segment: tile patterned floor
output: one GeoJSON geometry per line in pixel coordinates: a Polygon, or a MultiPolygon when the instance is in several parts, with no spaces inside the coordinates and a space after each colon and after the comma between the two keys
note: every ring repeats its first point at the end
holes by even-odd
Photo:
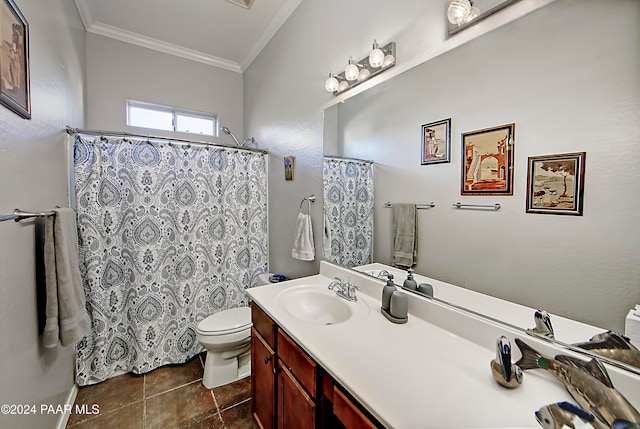
{"type": "Polygon", "coordinates": [[[71,414],[66,428],[73,429],[206,429],[256,429],[251,417],[251,381],[248,377],[231,384],[212,389],[205,388],[202,384],[204,354],[182,365],[171,365],[162,367],[144,375],[127,374],[115,377],[98,384],[80,388],[73,408],[85,406],[85,410],[90,411],[95,404],[99,407],[99,413],[71,414]]]}

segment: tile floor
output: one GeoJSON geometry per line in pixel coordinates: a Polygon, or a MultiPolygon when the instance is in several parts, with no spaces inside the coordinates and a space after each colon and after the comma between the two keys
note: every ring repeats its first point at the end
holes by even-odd
{"type": "Polygon", "coordinates": [[[71,429],[154,429],[158,428],[167,429],[177,428],[192,429],[256,429],[251,417],[251,381],[248,377],[231,384],[212,389],[205,388],[202,384],[204,353],[182,365],[171,365],[162,367],[143,375],[127,374],[115,377],[98,384],[80,388],[73,407],[85,405],[88,413],[78,414],[72,413],[65,428],[71,429]],[[98,406],[99,412],[95,414],[89,413],[94,405],[98,406]]]}

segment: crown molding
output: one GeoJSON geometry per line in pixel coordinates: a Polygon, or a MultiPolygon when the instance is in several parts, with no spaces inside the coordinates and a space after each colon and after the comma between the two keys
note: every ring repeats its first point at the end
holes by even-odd
{"type": "Polygon", "coordinates": [[[246,70],[268,43],[300,4],[302,0],[287,0],[283,6],[269,24],[257,42],[244,60],[240,62],[240,66],[243,72],[246,70]]]}
{"type": "Polygon", "coordinates": [[[91,17],[89,8],[87,4],[86,0],[74,0],[84,26],[86,31],[90,28],[93,23],[93,19],[91,17]]]}
{"type": "Polygon", "coordinates": [[[87,0],[74,0],[86,31],[161,52],[239,73],[243,73],[255,59],[290,16],[302,0],[287,0],[283,6],[269,24],[245,59],[239,63],[180,46],[108,25],[94,20],[91,16],[87,0]]]}
{"type": "Polygon", "coordinates": [[[115,39],[161,52],[191,60],[239,73],[242,73],[242,69],[238,63],[204,53],[177,45],[124,30],[98,22],[96,22],[86,31],[96,34],[115,39]]]}

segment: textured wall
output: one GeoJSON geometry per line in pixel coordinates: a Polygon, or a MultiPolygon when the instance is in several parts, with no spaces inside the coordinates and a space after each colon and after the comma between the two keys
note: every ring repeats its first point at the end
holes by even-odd
{"type": "MultiPolygon", "coordinates": [[[[243,140],[243,83],[241,74],[177,57],[91,33],[87,33],[87,127],[94,129],[160,135],[176,135],[159,131],[126,126],[126,101],[129,99],[217,114],[220,125],[229,127],[239,140],[243,140]]],[[[231,137],[223,134],[216,138],[180,133],[183,138],[205,141],[215,141],[227,144],[233,144],[231,137]]]]}
{"type": "MultiPolygon", "coordinates": [[[[84,29],[74,3],[64,0],[39,1],[35,0],[22,0],[17,2],[30,27],[30,55],[32,120],[24,120],[0,105],[0,213],[7,214],[17,208],[36,211],[50,209],[56,206],[68,206],[65,125],[83,126],[84,119],[84,29]]],[[[33,221],[24,221],[18,224],[9,221],[0,223],[0,387],[0,404],[37,404],[57,404],[64,403],[73,385],[73,348],[69,347],[44,350],[38,332],[35,271],[35,227],[33,221]]],[[[0,427],[23,428],[52,428],[61,415],[37,415],[30,416],[0,416],[0,427]]]]}
{"type": "MultiPolygon", "coordinates": [[[[341,70],[348,55],[363,56],[371,39],[398,41],[398,65],[387,74],[404,73],[344,103],[348,117],[341,118],[347,155],[377,160],[378,206],[385,200],[425,202],[435,200],[439,207],[431,213],[419,212],[421,260],[418,271],[447,281],[535,307],[539,306],[583,321],[621,330],[627,309],[640,300],[638,261],[640,256],[638,230],[632,220],[639,208],[632,191],[638,184],[638,98],[638,2],[633,0],[532,2],[524,0],[449,39],[442,18],[446,2],[395,2],[390,9],[384,0],[363,3],[305,0],[245,73],[245,129],[272,150],[270,190],[271,269],[296,276],[314,273],[315,265],[290,259],[293,225],[301,197],[312,192],[321,196],[322,111],[333,99],[321,89],[328,69],[341,70]],[[515,181],[513,197],[466,197],[466,203],[502,203],[500,212],[461,212],[447,208],[460,199],[460,136],[462,132],[511,122],[516,122],[515,181]],[[524,214],[527,156],[587,150],[585,217],[524,214]],[[421,123],[453,117],[452,164],[419,167],[421,123]],[[297,180],[286,183],[282,176],[282,156],[298,155],[297,180]],[[424,67],[409,68],[426,59],[424,67]],[[566,21],[575,12],[580,18],[566,21]]],[[[377,258],[388,263],[390,212],[377,208],[377,258]]],[[[322,209],[318,201],[313,210],[317,252],[321,243],[322,209]]]]}

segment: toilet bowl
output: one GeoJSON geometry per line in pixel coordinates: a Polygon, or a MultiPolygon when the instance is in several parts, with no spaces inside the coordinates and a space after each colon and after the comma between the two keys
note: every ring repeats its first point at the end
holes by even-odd
{"type": "MultiPolygon", "coordinates": [[[[210,388],[221,386],[251,375],[250,337],[251,333],[251,311],[249,307],[241,307],[221,311],[210,316],[199,322],[196,328],[196,338],[207,351],[204,373],[202,381],[205,387],[210,388]]],[[[268,284],[271,273],[266,273],[259,276],[256,282],[257,286],[268,284]]]]}
{"type": "Polygon", "coordinates": [[[227,384],[245,377],[251,374],[250,352],[251,312],[249,306],[225,310],[214,314],[204,319],[197,325],[196,332],[197,339],[207,351],[204,373],[202,383],[208,388],[212,388],[227,384]]]}

